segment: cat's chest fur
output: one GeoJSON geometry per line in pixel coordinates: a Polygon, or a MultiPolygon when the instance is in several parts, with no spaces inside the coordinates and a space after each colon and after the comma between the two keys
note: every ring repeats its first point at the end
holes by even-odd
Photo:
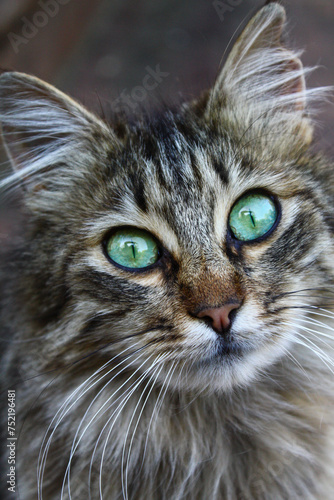
{"type": "MultiPolygon", "coordinates": [[[[82,498],[91,492],[101,491],[104,498],[127,498],[160,500],[203,499],[315,499],[330,500],[332,490],[332,477],[324,472],[330,465],[333,442],[328,431],[331,424],[333,400],[328,398],[329,387],[322,393],[305,392],[299,385],[302,380],[291,382],[295,368],[288,363],[274,368],[266,374],[281,383],[255,382],[254,387],[238,391],[231,395],[183,393],[168,390],[164,387],[155,388],[146,381],[137,386],[138,378],[130,382],[120,376],[108,390],[100,391],[105,384],[97,384],[95,393],[100,397],[90,398],[88,388],[77,393],[63,405],[63,400],[59,401],[60,413],[45,415],[45,410],[36,402],[34,411],[29,417],[31,428],[28,424],[20,439],[28,439],[35,426],[40,425],[46,428],[52,417],[53,425],[46,435],[41,449],[38,440],[32,448],[28,463],[39,460],[41,466],[46,465],[43,491],[47,498],[58,498],[60,483],[70,470],[72,498],[82,498]],[[134,385],[136,389],[125,402],[123,394],[134,385]],[[77,431],[76,439],[64,439],[64,435],[70,435],[74,427],[77,431]]],[[[71,376],[67,379],[53,380],[50,398],[60,388],[68,387],[67,395],[71,397],[82,381],[71,376]]],[[[20,459],[20,469],[27,493],[34,490],[34,479],[30,475],[26,456],[20,459]]],[[[63,498],[68,499],[67,486],[63,490],[63,498]]],[[[48,382],[42,392],[48,394],[48,382]]]]}

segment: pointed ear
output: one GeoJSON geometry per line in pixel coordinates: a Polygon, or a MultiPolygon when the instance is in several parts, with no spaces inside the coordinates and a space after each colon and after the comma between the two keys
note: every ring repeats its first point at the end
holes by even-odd
{"type": "Polygon", "coordinates": [[[36,78],[25,74],[13,72],[3,74],[0,78],[0,121],[5,148],[9,159],[15,173],[0,183],[2,187],[14,186],[22,181],[26,188],[31,189],[44,172],[55,169],[58,165],[69,163],[72,157],[75,161],[74,165],[80,169],[80,160],[78,154],[86,149],[88,141],[92,142],[92,137],[99,137],[102,143],[104,139],[110,142],[115,138],[107,125],[70,98],[50,85],[36,78]]]}
{"type": "MultiPolygon", "coordinates": [[[[277,3],[269,3],[258,12],[250,21],[236,42],[210,94],[206,112],[209,119],[211,114],[217,115],[218,109],[224,106],[230,109],[243,108],[251,121],[268,113],[274,115],[283,113],[286,119],[292,116],[302,122],[307,98],[313,91],[306,91],[305,84],[305,71],[297,54],[287,49],[282,44],[281,39],[282,31],[286,20],[285,9],[277,3]]],[[[311,128],[309,124],[304,131],[310,141],[311,128]]]]}

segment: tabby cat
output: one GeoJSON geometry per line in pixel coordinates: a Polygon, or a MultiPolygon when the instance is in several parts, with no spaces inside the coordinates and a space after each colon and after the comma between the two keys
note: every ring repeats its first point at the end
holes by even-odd
{"type": "Polygon", "coordinates": [[[284,47],[281,38],[286,13],[278,3],[268,3],[252,18],[235,44],[212,89],[197,100],[149,117],[145,114],[136,121],[107,123],[46,83],[22,73],[4,73],[0,79],[0,113],[4,142],[14,173],[0,183],[4,193],[21,187],[24,204],[21,233],[1,258],[1,337],[10,339],[1,363],[4,381],[3,466],[2,492],[12,498],[8,474],[7,390],[16,391],[16,496],[22,500],[230,500],[331,499],[334,486],[334,376],[333,371],[334,275],[333,206],[334,182],[331,164],[313,150],[310,104],[325,93],[323,89],[305,89],[305,73],[298,55],[284,47]]]}

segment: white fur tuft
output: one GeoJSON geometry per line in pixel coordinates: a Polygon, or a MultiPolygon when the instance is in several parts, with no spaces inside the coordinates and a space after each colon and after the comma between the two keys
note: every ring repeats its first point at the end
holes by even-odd
{"type": "Polygon", "coordinates": [[[12,175],[0,181],[0,188],[14,188],[23,181],[32,177],[36,178],[45,171],[53,168],[60,163],[67,163],[70,158],[76,159],[76,155],[86,147],[93,130],[99,129],[100,134],[110,136],[110,130],[105,124],[74,101],[54,88],[36,78],[18,73],[6,73],[0,77],[0,119],[3,135],[5,148],[14,171],[12,175]]]}

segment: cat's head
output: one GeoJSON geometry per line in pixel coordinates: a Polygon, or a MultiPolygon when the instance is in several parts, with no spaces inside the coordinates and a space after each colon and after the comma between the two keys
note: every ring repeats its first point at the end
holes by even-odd
{"type": "Polygon", "coordinates": [[[99,365],[120,354],[130,368],[163,379],[169,378],[186,387],[207,388],[227,390],[238,384],[246,384],[282,356],[298,337],[297,329],[305,314],[304,308],[318,303],[321,290],[332,280],[330,260],[333,256],[329,210],[331,195],[327,192],[321,161],[309,153],[313,132],[306,105],[316,92],[305,90],[304,70],[297,55],[281,45],[281,34],[285,19],[284,9],[273,2],[260,10],[247,26],[235,44],[213,88],[197,101],[183,105],[177,112],[165,111],[152,120],[141,119],[135,127],[107,124],[55,89],[35,78],[17,73],[5,73],[0,80],[0,110],[5,144],[15,172],[2,186],[23,184],[28,220],[21,249],[18,304],[22,305],[22,336],[43,335],[38,345],[45,367],[62,367],[83,358],[86,367],[99,365]]]}

